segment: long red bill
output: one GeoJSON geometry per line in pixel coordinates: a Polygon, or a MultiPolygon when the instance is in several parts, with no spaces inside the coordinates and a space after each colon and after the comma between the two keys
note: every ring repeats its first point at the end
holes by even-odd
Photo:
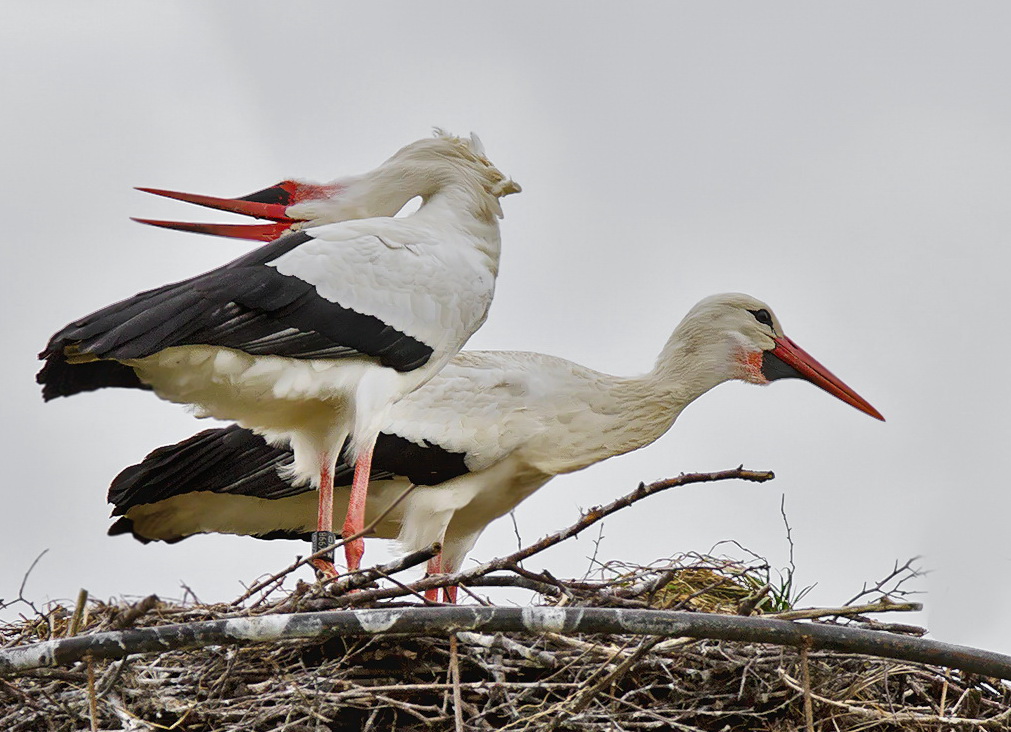
{"type": "Polygon", "coordinates": [[[288,204],[283,203],[265,202],[258,200],[248,200],[252,197],[232,198],[225,198],[142,187],[138,187],[137,190],[214,209],[250,216],[257,218],[278,221],[290,220],[287,216],[286,211],[288,204]]]}
{"type": "Polygon", "coordinates": [[[773,350],[764,352],[762,370],[764,375],[770,380],[792,376],[802,378],[808,381],[872,417],[884,421],[884,417],[878,411],[819,362],[790,339],[785,337],[775,339],[776,346],[773,350]]]}
{"type": "Polygon", "coordinates": [[[317,184],[288,180],[284,180],[272,186],[241,197],[225,198],[143,187],[137,188],[141,191],[214,209],[271,220],[277,223],[259,225],[233,224],[211,224],[134,218],[137,222],[171,229],[234,238],[239,238],[262,241],[272,241],[287,232],[297,220],[287,215],[288,207],[308,201],[330,198],[340,195],[345,186],[341,183],[317,184]]]}
{"type": "Polygon", "coordinates": [[[323,193],[325,187],[302,184],[295,181],[287,180],[243,197],[225,198],[143,187],[138,187],[141,191],[210,208],[258,218],[271,220],[276,223],[259,225],[249,224],[215,224],[171,221],[134,218],[138,222],[164,228],[226,237],[265,241],[272,241],[287,232],[295,220],[287,215],[287,208],[295,203],[323,193]]]}
{"type": "Polygon", "coordinates": [[[188,232],[199,233],[224,237],[245,239],[268,242],[273,241],[289,231],[292,222],[284,221],[267,224],[218,224],[156,220],[132,217],[133,221],[158,227],[188,232]]]}

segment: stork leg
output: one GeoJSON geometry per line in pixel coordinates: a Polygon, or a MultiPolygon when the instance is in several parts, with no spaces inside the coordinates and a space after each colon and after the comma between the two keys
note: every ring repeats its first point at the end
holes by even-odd
{"type": "MultiPolygon", "coordinates": [[[[441,552],[427,562],[426,575],[431,576],[441,573],[441,552]]],[[[432,602],[438,602],[439,598],[439,588],[431,588],[424,591],[424,595],[425,599],[432,602]]]]}
{"type": "MultiPolygon", "coordinates": [[[[345,538],[362,532],[364,528],[364,523],[367,493],[369,482],[374,444],[359,455],[355,467],[355,472],[349,501],[347,514],[342,533],[345,538]]],[[[344,544],[348,571],[354,571],[358,569],[364,552],[364,540],[359,538],[344,544]]]]}
{"type": "MultiPolygon", "coordinates": [[[[312,537],[312,554],[325,547],[334,544],[336,538],[332,530],[333,518],[333,475],[328,454],[322,454],[321,459],[321,465],[317,530],[312,537]]],[[[338,573],[333,564],[333,551],[310,562],[327,580],[337,577],[338,573]]]]}
{"type": "MultiPolygon", "coordinates": [[[[441,553],[429,560],[425,573],[429,576],[443,573],[442,560],[442,555],[441,553]]],[[[452,604],[456,604],[457,599],[458,587],[454,585],[442,588],[445,602],[452,604]]],[[[424,596],[427,601],[437,602],[439,598],[439,588],[432,588],[425,591],[424,596]]]]}

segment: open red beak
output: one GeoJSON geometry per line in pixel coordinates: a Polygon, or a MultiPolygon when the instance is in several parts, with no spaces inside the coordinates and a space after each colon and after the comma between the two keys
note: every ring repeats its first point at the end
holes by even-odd
{"type": "Polygon", "coordinates": [[[287,180],[272,186],[242,197],[224,198],[142,187],[137,190],[210,208],[273,221],[268,224],[215,224],[180,222],[136,218],[132,220],[142,223],[170,229],[228,237],[265,241],[273,241],[288,231],[298,221],[287,215],[287,208],[303,201],[335,194],[339,187],[335,185],[327,186],[314,185],[287,180]]]}
{"type": "Polygon", "coordinates": [[[799,377],[808,381],[872,417],[884,421],[884,417],[872,406],[815,359],[790,339],[785,337],[775,339],[776,347],[763,353],[762,373],[770,381],[780,378],[799,377]]]}

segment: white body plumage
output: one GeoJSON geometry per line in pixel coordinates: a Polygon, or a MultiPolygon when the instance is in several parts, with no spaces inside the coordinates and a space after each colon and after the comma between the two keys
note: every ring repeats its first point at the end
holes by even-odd
{"type": "MultiPolygon", "coordinates": [[[[689,403],[722,382],[737,378],[760,384],[789,375],[803,377],[875,417],[881,415],[787,338],[766,306],[750,296],[733,294],[710,297],[695,306],[674,331],[648,375],[628,378],[607,375],[557,357],[525,352],[463,352],[427,384],[391,407],[382,435],[405,441],[400,450],[414,449],[408,465],[392,456],[376,467],[395,475],[371,482],[366,522],[382,514],[410,485],[409,474],[427,460],[445,476],[416,488],[376,526],[376,536],[399,539],[405,550],[418,550],[438,540],[443,543],[442,571],[456,569],[487,524],[506,513],[556,475],[578,470],[600,461],[648,445],[666,432],[689,403]],[[445,458],[463,458],[457,466],[445,458]]],[[[298,535],[311,529],[313,496],[282,490],[284,497],[261,498],[277,489],[261,482],[264,474],[227,479],[212,490],[202,485],[200,477],[184,488],[152,490],[144,483],[158,480],[175,453],[185,467],[184,443],[155,452],[148,474],[143,464],[132,469],[128,490],[114,486],[110,496],[131,523],[128,529],[141,539],[172,539],[203,532],[298,535]]],[[[220,472],[234,469],[225,450],[221,452],[220,472]]],[[[335,512],[342,511],[347,492],[336,493],[335,512]]],[[[264,467],[284,456],[262,454],[264,467]]],[[[207,434],[204,439],[224,445],[223,435],[207,434]]]]}

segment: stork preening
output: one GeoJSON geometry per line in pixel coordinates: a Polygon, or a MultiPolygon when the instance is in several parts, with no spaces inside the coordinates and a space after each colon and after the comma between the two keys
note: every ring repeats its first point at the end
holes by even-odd
{"type": "MultiPolygon", "coordinates": [[[[745,294],[711,296],[697,304],[677,326],[648,375],[629,378],[607,375],[554,356],[523,352],[462,352],[430,381],[389,408],[374,454],[367,517],[370,522],[387,509],[412,483],[418,486],[375,527],[376,536],[398,539],[405,550],[417,550],[440,540],[443,553],[429,564],[429,573],[456,571],[484,528],[554,477],[648,445],[665,433],[686,406],[716,385],[736,379],[760,385],[789,376],[806,380],[874,418],[884,419],[875,409],[790,339],[767,305],[745,294]]],[[[176,445],[159,448],[139,464],[122,471],[109,490],[117,520],[109,534],[131,533],[142,541],[175,541],[199,533],[232,533],[268,538],[304,538],[311,531],[315,509],[313,498],[304,486],[305,469],[287,448],[271,446],[249,431],[235,427],[206,431],[176,445]]],[[[349,484],[351,468],[338,465],[337,484],[349,484]]],[[[339,490],[334,510],[343,511],[350,494],[339,490]]]]}
{"type": "MultiPolygon", "coordinates": [[[[499,266],[501,197],[520,189],[489,162],[479,142],[438,134],[405,147],[374,172],[319,187],[290,181],[241,199],[219,199],[158,191],[176,198],[274,220],[273,224],[221,229],[214,225],[153,223],[220,234],[271,239],[271,243],[210,272],[134,296],[75,321],[54,335],[41,357],[47,361],[37,378],[47,399],[110,386],[150,389],[163,399],[194,406],[198,415],[230,420],[292,446],[295,472],[306,487],[319,487],[316,545],[333,544],[332,479],[345,448],[356,469],[343,532],[346,537],[362,530],[373,445],[393,403],[432,377],[455,355],[486,318],[499,266]],[[404,218],[391,218],[411,197],[422,197],[420,209],[404,218]]],[[[358,567],[363,549],[361,540],[345,545],[348,567],[358,567]]],[[[331,577],[337,573],[328,559],[316,567],[331,577]]]]}

